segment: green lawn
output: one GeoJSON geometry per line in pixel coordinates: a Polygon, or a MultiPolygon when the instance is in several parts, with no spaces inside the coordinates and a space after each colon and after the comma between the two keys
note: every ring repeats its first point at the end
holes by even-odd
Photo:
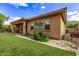
{"type": "Polygon", "coordinates": [[[63,50],[58,48],[52,47],[39,43],[38,43],[31,41],[21,38],[14,36],[11,35],[6,33],[0,33],[0,55],[11,56],[21,56],[19,55],[26,56],[64,56],[75,55],[75,53],[73,52],[63,50]]]}

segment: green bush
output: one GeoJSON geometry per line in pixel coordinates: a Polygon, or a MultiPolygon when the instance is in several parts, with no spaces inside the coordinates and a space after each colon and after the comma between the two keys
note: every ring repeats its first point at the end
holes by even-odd
{"type": "Polygon", "coordinates": [[[35,40],[37,40],[43,42],[47,42],[48,40],[48,36],[44,35],[44,34],[40,32],[38,33],[34,33],[34,35],[33,35],[35,40]]]}
{"type": "Polygon", "coordinates": [[[0,32],[8,32],[10,28],[9,29],[9,25],[2,25],[0,29],[0,32]]]}
{"type": "Polygon", "coordinates": [[[33,35],[34,39],[38,38],[37,37],[37,33],[35,31],[33,35]]]}

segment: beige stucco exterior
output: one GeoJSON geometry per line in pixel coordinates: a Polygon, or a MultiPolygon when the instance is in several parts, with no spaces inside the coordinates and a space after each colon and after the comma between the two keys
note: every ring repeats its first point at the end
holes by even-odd
{"type": "Polygon", "coordinates": [[[60,16],[61,24],[60,22],[61,28],[61,38],[65,33],[65,31],[66,27],[61,17],[60,16]]]}
{"type": "Polygon", "coordinates": [[[50,32],[51,30],[50,34],[50,37],[58,39],[60,38],[60,29],[61,31],[60,26],[60,16],[58,14],[57,16],[53,16],[51,22],[51,24],[50,29],[51,27],[50,32]]]}
{"type": "MultiPolygon", "coordinates": [[[[41,32],[47,35],[52,38],[60,39],[62,36],[63,35],[65,34],[65,25],[62,19],[61,15],[55,15],[57,16],[53,16],[39,19],[33,21],[27,22],[27,29],[26,26],[26,22],[23,22],[23,27],[24,25],[23,30],[23,34],[25,35],[26,34],[26,30],[27,30],[27,34],[30,35],[31,35],[35,32],[41,32]],[[38,21],[39,23],[39,21],[43,21],[44,20],[50,20],[50,30],[49,31],[37,30],[31,30],[31,23],[38,21]]],[[[20,29],[19,28],[19,30],[20,30],[20,29]]]]}
{"type": "Polygon", "coordinates": [[[66,22],[67,18],[66,19],[67,14],[66,16],[66,10],[68,9],[65,8],[63,9],[61,9],[53,13],[54,12],[49,13],[39,16],[33,18],[27,19],[22,19],[11,23],[11,28],[12,32],[17,32],[15,30],[18,29],[18,31],[24,35],[31,35],[35,32],[41,32],[52,38],[58,39],[62,39],[61,38],[65,33],[66,22]],[[36,22],[43,21],[44,20],[50,20],[50,30],[37,30],[33,29],[32,31],[31,27],[31,23],[35,22],[38,21],[36,22]],[[14,25],[15,25],[15,29],[14,29],[14,25]]]}

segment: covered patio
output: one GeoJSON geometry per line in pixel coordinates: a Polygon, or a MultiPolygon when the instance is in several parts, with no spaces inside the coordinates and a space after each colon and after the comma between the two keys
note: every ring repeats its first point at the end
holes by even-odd
{"type": "Polygon", "coordinates": [[[23,18],[21,19],[20,19],[12,23],[11,24],[11,29],[12,33],[17,33],[25,35],[27,34],[27,21],[23,18]],[[23,21],[22,22],[22,20],[23,20],[23,21]]]}

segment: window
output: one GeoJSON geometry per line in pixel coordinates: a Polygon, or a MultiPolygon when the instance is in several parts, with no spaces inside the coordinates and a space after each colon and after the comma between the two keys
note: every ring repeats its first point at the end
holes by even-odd
{"type": "Polygon", "coordinates": [[[50,30],[50,20],[45,20],[44,23],[44,29],[46,30],[50,30]]]}
{"type": "Polygon", "coordinates": [[[31,24],[31,31],[32,29],[39,30],[43,30],[43,21],[37,21],[32,23],[31,24]]]}
{"type": "Polygon", "coordinates": [[[50,20],[43,20],[41,21],[32,22],[31,25],[31,30],[34,30],[32,29],[37,30],[50,30],[50,20]]]}
{"type": "Polygon", "coordinates": [[[35,29],[34,28],[34,23],[31,23],[31,30],[35,29]]]}

